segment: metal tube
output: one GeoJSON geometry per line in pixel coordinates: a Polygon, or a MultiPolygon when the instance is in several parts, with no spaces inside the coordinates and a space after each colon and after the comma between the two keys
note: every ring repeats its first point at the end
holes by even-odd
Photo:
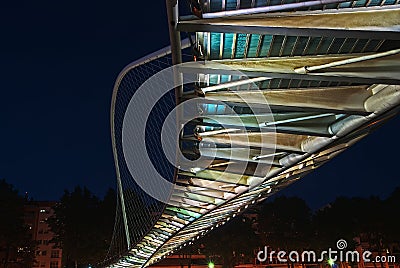
{"type": "MultiPolygon", "coordinates": [[[[166,5],[168,20],[169,32],[171,47],[172,60],[172,64],[175,65],[182,63],[182,50],[180,33],[177,29],[177,25],[179,20],[179,9],[178,0],[166,0],[166,5]]],[[[178,105],[183,94],[183,86],[179,86],[175,88],[175,93],[176,105],[178,105]]],[[[175,83],[180,85],[182,81],[182,75],[177,73],[174,68],[174,75],[175,83]]]]}
{"type": "Polygon", "coordinates": [[[234,81],[220,84],[212,86],[201,88],[202,92],[204,93],[217,90],[226,88],[239,86],[253,83],[260,82],[270,79],[272,79],[273,78],[265,77],[256,77],[258,78],[253,78],[241,80],[234,81]]]}
{"type": "MultiPolygon", "coordinates": [[[[172,60],[172,65],[177,65],[182,63],[182,50],[180,32],[176,29],[179,21],[179,9],[178,0],[166,0],[166,7],[167,11],[169,32],[171,48],[172,60]]],[[[174,68],[173,70],[174,80],[174,84],[178,85],[175,89],[175,101],[177,107],[182,99],[183,93],[183,74],[177,71],[177,68],[174,68]]],[[[178,133],[181,128],[181,124],[182,112],[179,108],[176,111],[176,130],[178,133]]],[[[178,158],[176,160],[174,171],[174,182],[178,175],[179,169],[177,168],[178,164],[178,158]]],[[[179,135],[179,145],[176,150],[179,151],[181,147],[181,142],[183,135],[183,130],[179,135]]],[[[155,251],[152,255],[154,256],[155,251]]],[[[178,157],[178,152],[176,156],[178,157]]],[[[172,190],[170,194],[172,195],[172,190]]]]}
{"type": "MultiPolygon", "coordinates": [[[[171,46],[172,61],[173,65],[176,65],[182,63],[182,51],[180,33],[177,29],[177,25],[179,20],[179,9],[178,0],[166,0],[166,6],[168,18],[169,33],[171,46]]],[[[175,90],[176,105],[178,105],[183,94],[183,86],[178,86],[175,90]]],[[[177,79],[176,84],[182,84],[178,82],[182,80],[182,76],[175,72],[175,79],[177,79]]]]}
{"type": "Polygon", "coordinates": [[[309,1],[296,3],[292,3],[280,5],[269,6],[253,8],[241,9],[237,10],[225,11],[209,13],[205,13],[201,16],[206,19],[219,18],[229,17],[234,16],[243,15],[247,15],[277,11],[281,11],[284,10],[301,8],[319,5],[325,5],[335,3],[339,3],[349,1],[347,0],[316,0],[314,1],[309,1]]]}
{"type": "Polygon", "coordinates": [[[129,250],[131,249],[131,245],[129,228],[126,211],[126,209],[124,197],[122,184],[120,176],[118,174],[117,179],[118,190],[121,206],[122,210],[122,214],[125,232],[126,239],[127,245],[127,249],[129,250]]]}
{"type": "Polygon", "coordinates": [[[177,29],[178,20],[179,20],[178,0],[166,0],[166,6],[168,18],[168,22],[170,39],[171,44],[172,62],[174,65],[182,62],[181,44],[180,33],[177,29]]]}
{"type": "MultiPolygon", "coordinates": [[[[180,33],[177,29],[177,25],[179,20],[179,9],[178,0],[166,0],[166,6],[168,19],[169,33],[171,46],[172,64],[175,65],[182,63],[182,49],[181,42],[180,33]]],[[[177,85],[181,85],[175,88],[175,97],[176,105],[179,104],[183,94],[183,87],[182,83],[183,79],[182,75],[175,68],[173,69],[174,75],[174,83],[177,85]]],[[[180,127],[179,118],[181,118],[181,114],[177,109],[177,127],[180,127]]]]}
{"type": "Polygon", "coordinates": [[[300,117],[277,121],[267,122],[260,124],[260,127],[265,126],[269,126],[283,124],[295,122],[307,120],[315,119],[323,117],[333,116],[336,114],[330,113],[323,113],[325,114],[321,114],[309,116],[300,117]]]}
{"type": "Polygon", "coordinates": [[[374,59],[383,57],[393,55],[400,53],[400,49],[395,49],[389,51],[367,55],[364,56],[351,58],[320,65],[312,66],[306,66],[299,68],[297,68],[294,70],[296,73],[305,74],[309,72],[322,69],[339,66],[358,62],[374,59]]]}

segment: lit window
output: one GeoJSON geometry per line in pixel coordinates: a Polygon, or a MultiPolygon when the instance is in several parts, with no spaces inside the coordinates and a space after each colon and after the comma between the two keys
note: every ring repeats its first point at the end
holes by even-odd
{"type": "Polygon", "coordinates": [[[51,258],[59,258],[60,257],[59,250],[52,250],[51,253],[51,258]]]}
{"type": "Polygon", "coordinates": [[[47,211],[44,209],[40,209],[40,213],[45,213],[47,211]]]}

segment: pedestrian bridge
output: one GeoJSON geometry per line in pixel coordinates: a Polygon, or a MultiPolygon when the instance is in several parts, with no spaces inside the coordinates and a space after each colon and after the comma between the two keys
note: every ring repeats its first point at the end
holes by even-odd
{"type": "Polygon", "coordinates": [[[166,0],[170,26],[171,45],[128,65],[119,75],[114,88],[111,110],[111,131],[119,194],[114,235],[105,267],[143,267],[153,264],[203,236],[241,213],[250,206],[262,201],[316,169],[367,135],[397,114],[400,106],[400,6],[398,0],[324,0],[312,1],[284,0],[217,0],[189,1],[194,15],[180,17],[177,2],[166,0]],[[170,81],[182,81],[191,76],[183,86],[178,85],[158,100],[156,87],[164,88],[168,83],[166,76],[161,76],[134,106],[134,97],[149,78],[163,70],[170,70],[170,81]],[[171,148],[185,156],[170,162],[164,154],[163,133],[173,133],[176,126],[183,127],[178,140],[171,148]],[[159,200],[141,185],[152,179],[154,170],[169,184],[150,184],[150,192],[164,191],[169,200],[159,200]],[[164,124],[170,114],[177,115],[171,130],[164,124]],[[147,151],[145,156],[136,145],[136,140],[143,140],[142,144],[147,151]],[[173,111],[176,104],[191,103],[180,110],[173,111]],[[142,116],[142,111],[150,107],[148,117],[142,116]],[[184,62],[180,68],[167,68],[184,62]],[[187,118],[186,110],[191,110],[191,118],[187,118]],[[142,159],[149,159],[151,164],[147,165],[142,159]]]}

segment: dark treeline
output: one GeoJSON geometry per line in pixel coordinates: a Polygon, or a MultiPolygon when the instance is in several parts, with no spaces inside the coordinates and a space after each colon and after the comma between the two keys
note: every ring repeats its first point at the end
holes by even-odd
{"type": "MultiPolygon", "coordinates": [[[[51,231],[55,234],[54,238],[51,242],[56,247],[62,248],[63,260],[62,267],[83,267],[94,266],[105,259],[111,241],[114,224],[116,201],[116,193],[113,189],[109,189],[104,198],[98,198],[85,187],[77,187],[72,191],[65,190],[63,195],[54,208],[54,214],[47,221],[51,231]]],[[[32,232],[29,232],[28,227],[24,221],[24,205],[33,201],[24,196],[19,195],[16,189],[4,180],[0,180],[0,258],[1,264],[0,268],[14,267],[31,268],[35,258],[35,253],[38,246],[37,242],[32,240],[32,232]]]]}
{"type": "Polygon", "coordinates": [[[66,190],[60,201],[54,208],[54,215],[48,219],[48,223],[52,231],[55,235],[53,242],[63,250],[63,267],[83,267],[94,266],[104,260],[111,242],[114,223],[116,203],[116,193],[113,189],[109,189],[104,198],[100,199],[91,193],[86,187],[82,188],[78,186],[71,192],[66,190]]]}
{"type": "MultiPolygon", "coordinates": [[[[316,211],[312,211],[304,200],[296,197],[288,197],[280,196],[256,206],[237,216],[223,226],[214,230],[194,244],[184,249],[180,253],[203,253],[209,256],[222,256],[226,267],[230,267],[240,262],[254,260],[255,250],[268,246],[274,249],[297,250],[311,249],[316,250],[325,250],[330,247],[334,248],[338,239],[345,239],[351,248],[356,248],[358,241],[353,239],[358,237],[370,244],[370,249],[379,252],[400,252],[400,187],[384,200],[377,197],[363,198],[354,198],[340,197],[330,204],[316,211]]],[[[116,192],[111,188],[102,199],[97,197],[86,188],[77,187],[72,191],[65,191],[63,195],[54,208],[54,215],[47,222],[55,236],[52,242],[63,249],[63,267],[83,267],[94,266],[105,259],[111,240],[113,230],[116,204],[116,192]]],[[[13,186],[0,179],[0,258],[2,266],[6,268],[11,260],[18,260],[18,267],[27,268],[32,266],[36,245],[29,234],[23,219],[24,203],[28,202],[27,197],[20,196],[13,186]]]]}
{"type": "Polygon", "coordinates": [[[24,222],[24,198],[18,194],[18,191],[4,180],[0,180],[0,262],[1,260],[0,267],[7,268],[8,266],[17,262],[19,267],[30,267],[30,265],[33,261],[35,256],[35,243],[32,239],[28,229],[24,222]]]}
{"type": "Polygon", "coordinates": [[[400,188],[397,188],[388,198],[383,200],[377,197],[363,198],[355,198],[339,197],[332,203],[316,211],[312,211],[304,200],[296,197],[290,197],[280,196],[256,206],[235,218],[223,226],[209,233],[190,248],[183,249],[181,253],[194,253],[201,252],[211,256],[222,256],[225,267],[231,267],[241,262],[253,262],[257,251],[265,246],[275,250],[310,250],[321,251],[330,248],[336,249],[336,242],[340,239],[345,239],[348,243],[348,248],[353,249],[360,245],[360,241],[367,242],[371,251],[378,252],[388,252],[394,254],[400,254],[400,188]]]}

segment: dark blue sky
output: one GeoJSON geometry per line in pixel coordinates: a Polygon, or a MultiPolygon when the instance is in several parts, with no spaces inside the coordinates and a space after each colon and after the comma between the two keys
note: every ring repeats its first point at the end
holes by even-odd
{"type": "MultiPolygon", "coordinates": [[[[169,43],[164,1],[42,1],[8,1],[1,4],[0,11],[0,131],[0,177],[15,185],[20,192],[28,191],[37,200],[57,200],[62,194],[64,189],[72,189],[76,184],[85,185],[97,195],[103,195],[107,188],[115,186],[115,180],[109,124],[110,100],[114,81],[120,70],[131,61],[165,46],[169,43]]],[[[398,134],[400,119],[396,118],[328,164],[287,189],[282,193],[304,197],[314,208],[322,205],[340,195],[354,196],[387,195],[400,183],[397,171],[398,134]]]]}

